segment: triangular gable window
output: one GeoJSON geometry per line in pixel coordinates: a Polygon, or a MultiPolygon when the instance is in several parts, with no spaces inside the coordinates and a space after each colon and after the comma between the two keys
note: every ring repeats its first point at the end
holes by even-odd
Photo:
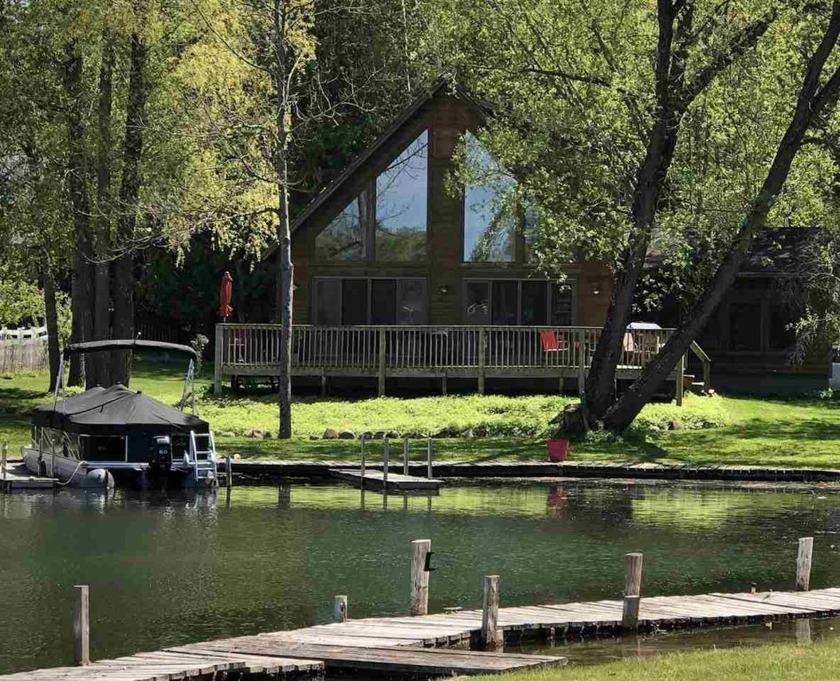
{"type": "Polygon", "coordinates": [[[428,131],[424,130],[364,191],[342,210],[316,238],[315,249],[317,258],[328,260],[367,260],[409,262],[426,259],[428,184],[428,131]]]}
{"type": "Polygon", "coordinates": [[[480,180],[464,188],[464,262],[513,262],[515,258],[515,241],[517,218],[512,212],[508,194],[514,189],[514,179],[502,170],[497,163],[475,136],[468,132],[465,138],[467,162],[480,180]]]}

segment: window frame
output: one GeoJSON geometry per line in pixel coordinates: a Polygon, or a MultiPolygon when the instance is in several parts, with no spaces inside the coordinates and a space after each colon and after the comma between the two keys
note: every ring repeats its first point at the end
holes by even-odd
{"type": "Polygon", "coordinates": [[[373,264],[406,265],[414,261],[398,260],[382,260],[377,258],[376,240],[377,232],[377,181],[405,151],[409,149],[419,138],[426,134],[426,175],[425,180],[426,190],[424,199],[425,217],[425,246],[422,257],[424,263],[430,260],[430,249],[429,238],[430,234],[431,196],[431,152],[433,141],[433,127],[428,124],[419,129],[399,151],[388,160],[384,167],[375,171],[364,183],[360,190],[332,216],[313,236],[310,249],[313,261],[319,264],[342,264],[347,265],[368,263],[373,264]],[[333,259],[321,257],[318,253],[317,240],[346,209],[352,203],[361,199],[367,204],[367,210],[360,210],[359,220],[362,236],[362,257],[357,259],[333,259]]]}
{"type": "MultiPolygon", "coordinates": [[[[522,282],[543,282],[547,285],[546,306],[546,319],[548,323],[541,325],[528,324],[524,326],[531,326],[539,328],[556,326],[550,323],[554,297],[557,282],[550,279],[544,279],[524,277],[473,276],[462,279],[462,294],[460,308],[460,316],[462,323],[466,324],[466,312],[467,290],[468,285],[472,283],[485,283],[488,287],[488,298],[487,303],[489,311],[489,326],[510,326],[493,324],[493,284],[498,281],[511,282],[517,282],[517,321],[516,326],[522,326],[522,282]]],[[[569,276],[565,283],[570,292],[571,298],[571,318],[569,326],[575,326],[578,318],[578,278],[569,276]]],[[[469,324],[473,326],[481,326],[484,324],[469,324]]]]}
{"type": "MultiPolygon", "coordinates": [[[[372,323],[372,280],[392,280],[396,282],[397,292],[397,300],[399,300],[400,290],[400,281],[406,280],[421,281],[424,291],[426,312],[424,316],[427,320],[430,315],[430,307],[431,301],[429,276],[419,275],[410,275],[406,276],[396,275],[355,275],[327,274],[329,275],[316,275],[312,277],[311,286],[312,293],[310,307],[313,326],[333,326],[318,324],[318,282],[324,280],[337,280],[340,284],[345,280],[363,280],[367,281],[366,292],[366,324],[358,325],[344,325],[343,317],[342,301],[339,301],[339,310],[341,321],[340,326],[425,326],[429,322],[424,322],[409,324],[402,324],[398,321],[392,325],[388,324],[382,325],[372,323]]],[[[399,313],[395,310],[395,318],[399,320],[399,313]]]]}

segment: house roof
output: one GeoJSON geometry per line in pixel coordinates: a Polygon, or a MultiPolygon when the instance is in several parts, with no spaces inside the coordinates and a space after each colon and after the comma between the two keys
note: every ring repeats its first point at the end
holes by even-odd
{"type": "MultiPolygon", "coordinates": [[[[374,142],[357,154],[339,175],[319,193],[293,221],[290,228],[293,234],[300,228],[352,177],[383,147],[429,102],[442,94],[449,94],[467,103],[482,120],[490,111],[489,105],[479,102],[466,92],[461,86],[441,77],[431,86],[415,98],[374,142]]],[[[263,252],[262,259],[270,257],[276,250],[278,244],[272,244],[263,252]]]]}
{"type": "MultiPolygon", "coordinates": [[[[812,247],[818,244],[826,234],[824,230],[814,227],[787,227],[783,228],[766,228],[758,232],[753,239],[750,248],[739,272],[740,274],[769,276],[790,275],[801,272],[812,252],[812,247]]],[[[666,253],[662,251],[655,251],[648,254],[645,267],[650,271],[666,267],[666,253]]]]}

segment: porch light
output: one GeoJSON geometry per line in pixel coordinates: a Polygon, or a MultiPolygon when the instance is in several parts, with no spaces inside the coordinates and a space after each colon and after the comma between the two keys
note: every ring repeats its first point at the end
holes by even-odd
{"type": "Polygon", "coordinates": [[[600,281],[596,281],[596,282],[592,284],[591,290],[592,294],[597,296],[601,294],[601,283],[600,281]]]}
{"type": "Polygon", "coordinates": [[[439,287],[439,292],[441,295],[445,295],[449,293],[449,286],[444,284],[439,287]]]}

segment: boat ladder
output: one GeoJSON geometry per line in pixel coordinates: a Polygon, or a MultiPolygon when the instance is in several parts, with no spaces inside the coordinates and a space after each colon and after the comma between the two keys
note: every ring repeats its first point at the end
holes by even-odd
{"type": "Polygon", "coordinates": [[[196,480],[203,479],[211,479],[216,477],[216,470],[215,441],[212,431],[205,433],[197,433],[194,431],[190,431],[190,444],[189,459],[188,463],[192,465],[194,474],[196,480]],[[199,442],[201,442],[204,448],[199,449],[199,442]]]}

